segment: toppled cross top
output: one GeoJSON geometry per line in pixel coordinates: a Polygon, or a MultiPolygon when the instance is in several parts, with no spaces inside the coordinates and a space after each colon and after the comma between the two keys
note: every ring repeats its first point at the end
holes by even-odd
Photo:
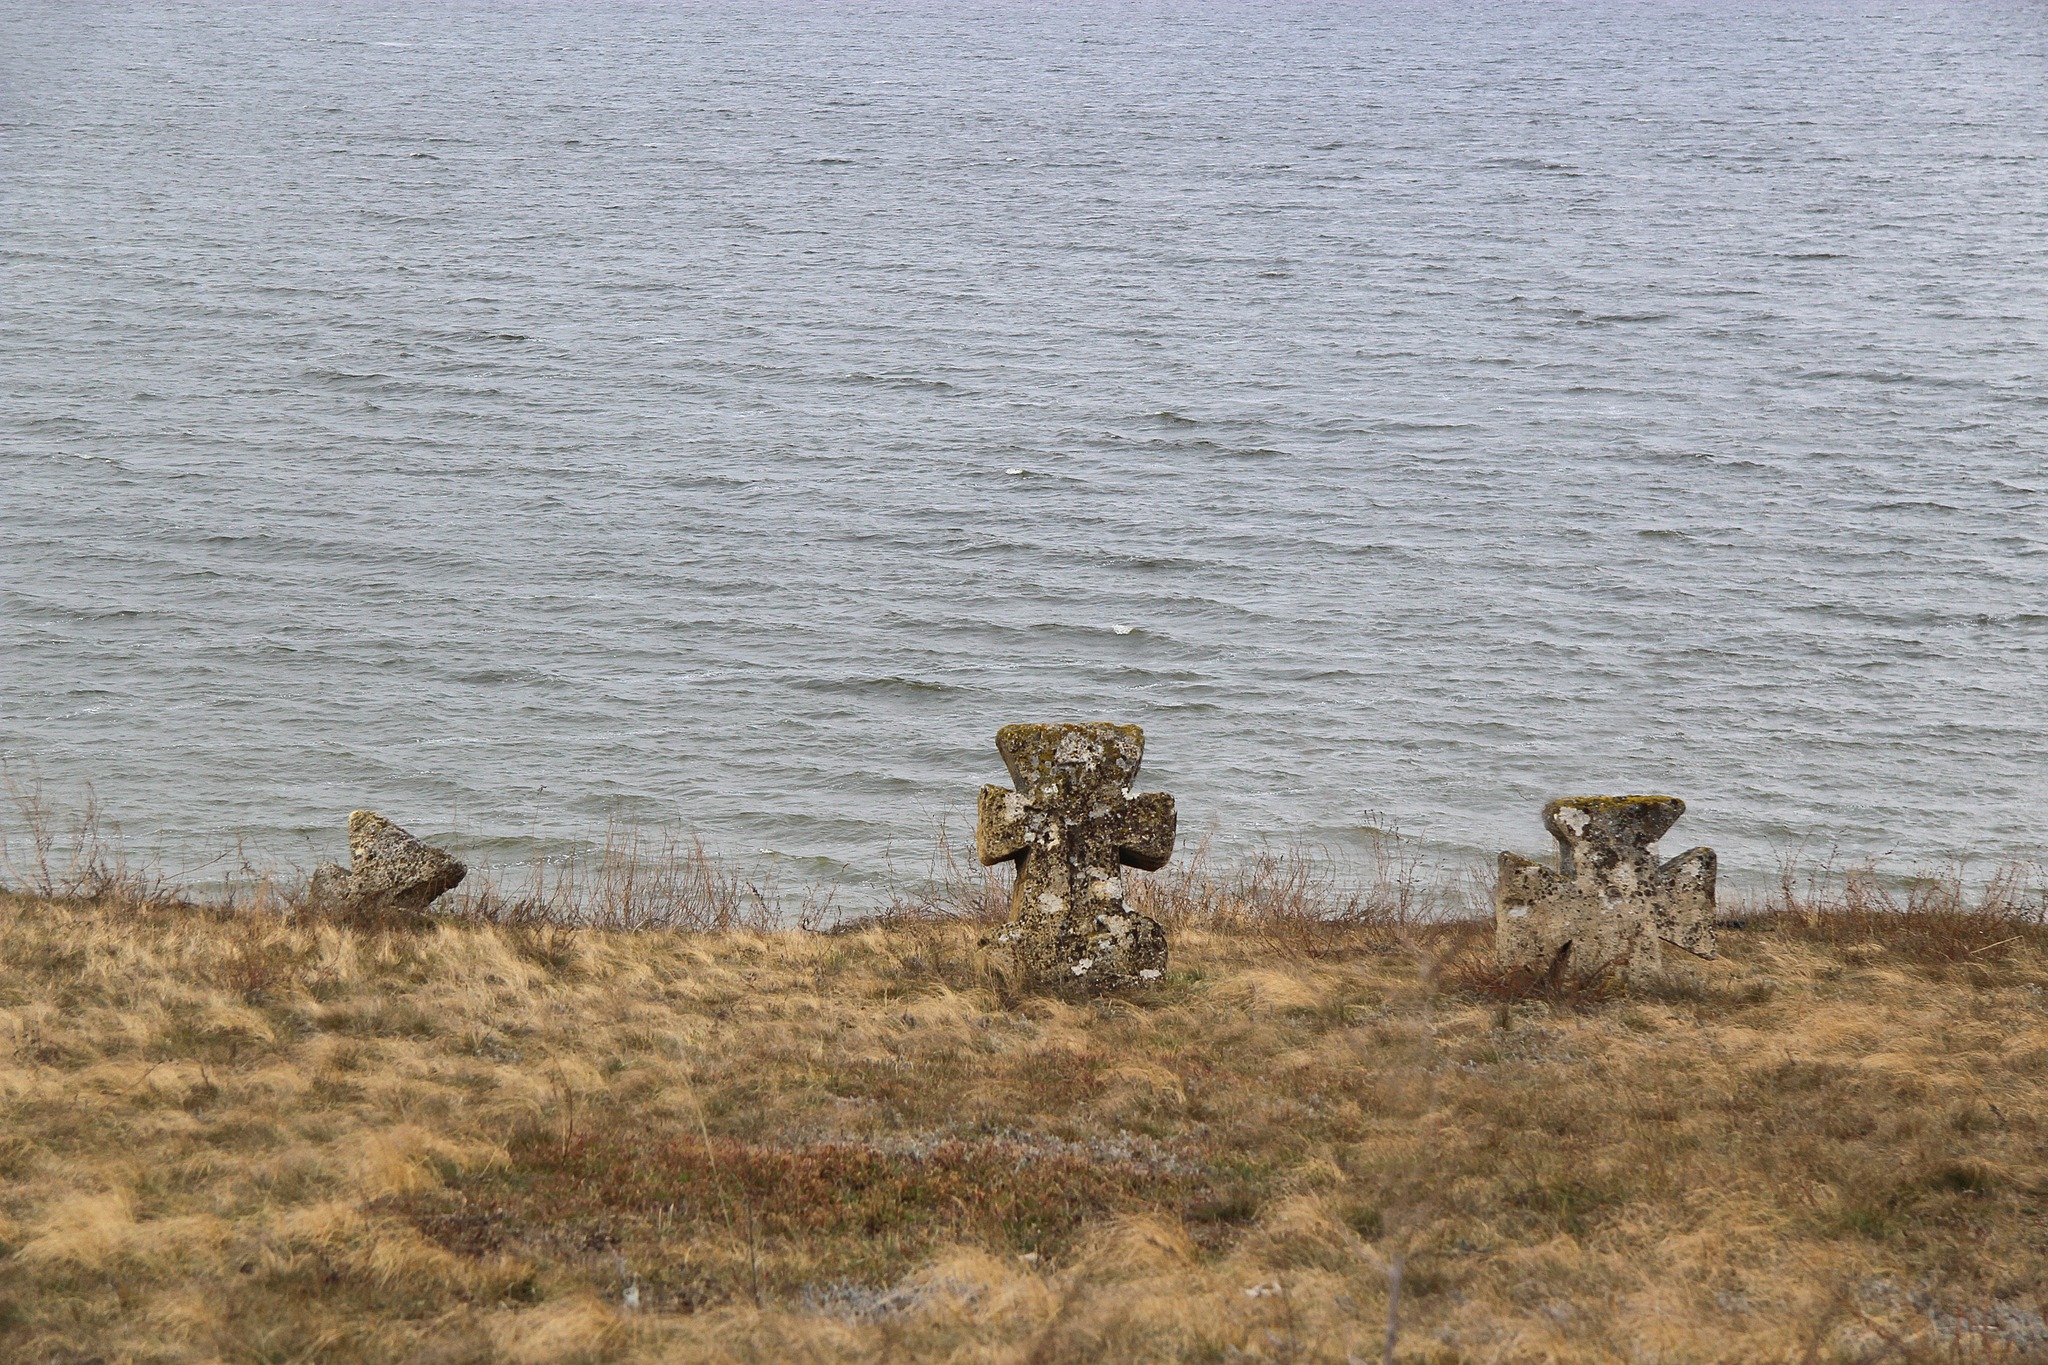
{"type": "Polygon", "coordinates": [[[1660,864],[1653,846],[1683,815],[1685,802],[1669,796],[1571,797],[1548,803],[1542,820],[1560,845],[1556,871],[1508,852],[1500,855],[1496,902],[1497,947],[1502,964],[1546,972],[1561,969],[1568,954],[1575,965],[1620,968],[1626,978],[1639,980],[1659,968],[1663,941],[1707,959],[1715,956],[1714,906],[1717,859],[1711,848],[1700,847],[1660,864]]]}
{"type": "Polygon", "coordinates": [[[446,851],[421,842],[394,823],[373,812],[359,809],[349,817],[350,869],[327,863],[315,870],[309,896],[316,903],[351,914],[372,914],[390,911],[422,912],[437,897],[459,884],[467,873],[465,865],[446,851]]]}
{"type": "Polygon", "coordinates": [[[1177,823],[1173,797],[1163,793],[1132,794],[1129,789],[1142,761],[1143,733],[1139,726],[1090,723],[1009,725],[998,731],[997,743],[1016,790],[985,785],[980,796],[977,852],[983,866],[1016,859],[1019,864],[1012,901],[1012,921],[988,939],[989,945],[1009,948],[1028,975],[1095,988],[1159,980],[1167,963],[1165,932],[1155,921],[1125,909],[1122,866],[1158,870],[1171,856],[1177,823]]]}

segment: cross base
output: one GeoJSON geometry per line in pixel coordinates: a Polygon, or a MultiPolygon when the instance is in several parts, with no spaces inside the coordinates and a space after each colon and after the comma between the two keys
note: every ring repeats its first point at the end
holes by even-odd
{"type": "Polygon", "coordinates": [[[1169,961],[1164,928],[1147,916],[1127,910],[1096,915],[1086,929],[1061,919],[1035,924],[1024,921],[1012,921],[983,940],[984,947],[1005,951],[1022,973],[1040,984],[1072,986],[1091,991],[1157,984],[1163,977],[1169,961]]]}

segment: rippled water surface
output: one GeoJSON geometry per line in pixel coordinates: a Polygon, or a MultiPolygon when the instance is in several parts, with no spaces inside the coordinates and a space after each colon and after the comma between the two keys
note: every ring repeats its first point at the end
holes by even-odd
{"type": "Polygon", "coordinates": [[[0,6],[0,752],[61,789],[92,779],[131,840],[196,860],[240,836],[264,858],[330,856],[358,804],[506,857],[622,819],[694,826],[715,846],[857,884],[922,853],[935,818],[967,821],[1001,722],[1053,716],[1139,721],[1150,737],[1145,784],[1176,792],[1188,831],[1346,846],[1390,821],[1450,861],[1543,844],[1536,806],[1568,791],[1673,790],[1693,805],[1673,840],[1714,843],[1739,877],[1796,844],[1917,860],[2048,848],[2048,11],[2038,4],[1032,5],[274,4],[0,6]]]}

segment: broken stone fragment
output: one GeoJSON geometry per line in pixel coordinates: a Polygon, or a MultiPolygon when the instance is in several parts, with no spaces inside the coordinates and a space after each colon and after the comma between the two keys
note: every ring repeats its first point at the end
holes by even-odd
{"type": "Polygon", "coordinates": [[[354,915],[424,911],[436,898],[458,885],[467,873],[465,865],[446,851],[421,842],[394,823],[373,812],[358,809],[349,817],[350,869],[327,863],[315,869],[308,898],[323,909],[354,915]]]}
{"type": "Polygon", "coordinates": [[[1560,846],[1556,870],[1510,853],[1501,853],[1495,897],[1497,957],[1502,966],[1537,972],[1617,970],[1630,983],[1642,983],[1661,968],[1661,945],[1667,943],[1706,959],[1715,957],[1714,907],[1717,860],[1713,850],[1701,846],[1660,864],[1653,846],[1683,815],[1685,802],[1669,796],[1571,797],[1548,803],[1542,819],[1560,846]]]}
{"type": "Polygon", "coordinates": [[[985,785],[980,796],[976,851],[983,866],[1011,860],[1018,863],[1010,922],[984,940],[984,946],[1007,953],[1026,977],[1043,984],[1062,984],[1095,990],[1157,982],[1167,967],[1165,931],[1156,921],[1125,908],[1122,867],[1157,870],[1171,857],[1176,830],[1175,801],[1165,793],[1130,793],[1142,759],[1144,733],[1134,724],[1013,724],[998,731],[997,747],[1011,775],[1014,790],[985,785]]]}

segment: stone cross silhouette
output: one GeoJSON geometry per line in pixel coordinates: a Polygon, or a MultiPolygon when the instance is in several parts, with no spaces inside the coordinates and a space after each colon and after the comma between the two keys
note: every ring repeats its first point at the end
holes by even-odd
{"type": "Polygon", "coordinates": [[[1498,957],[1502,965],[1548,974],[1562,971],[1568,962],[1578,969],[1618,968],[1626,980],[1640,982],[1661,968],[1661,943],[1668,943],[1704,958],[1715,957],[1714,912],[1717,860],[1713,849],[1700,846],[1660,864],[1653,846],[1683,815],[1685,802],[1669,796],[1569,797],[1546,805],[1542,819],[1560,847],[1556,871],[1511,853],[1501,853],[1495,898],[1498,957]]]}
{"type": "Polygon", "coordinates": [[[1171,857],[1177,825],[1174,799],[1165,793],[1130,793],[1143,756],[1143,731],[1133,724],[1012,724],[999,730],[996,743],[1016,790],[986,785],[980,795],[977,852],[982,865],[1018,861],[1010,922],[984,942],[1008,950],[1029,977],[1097,989],[1159,980],[1168,962],[1165,933],[1156,922],[1124,907],[1123,866],[1156,871],[1171,857]]]}

